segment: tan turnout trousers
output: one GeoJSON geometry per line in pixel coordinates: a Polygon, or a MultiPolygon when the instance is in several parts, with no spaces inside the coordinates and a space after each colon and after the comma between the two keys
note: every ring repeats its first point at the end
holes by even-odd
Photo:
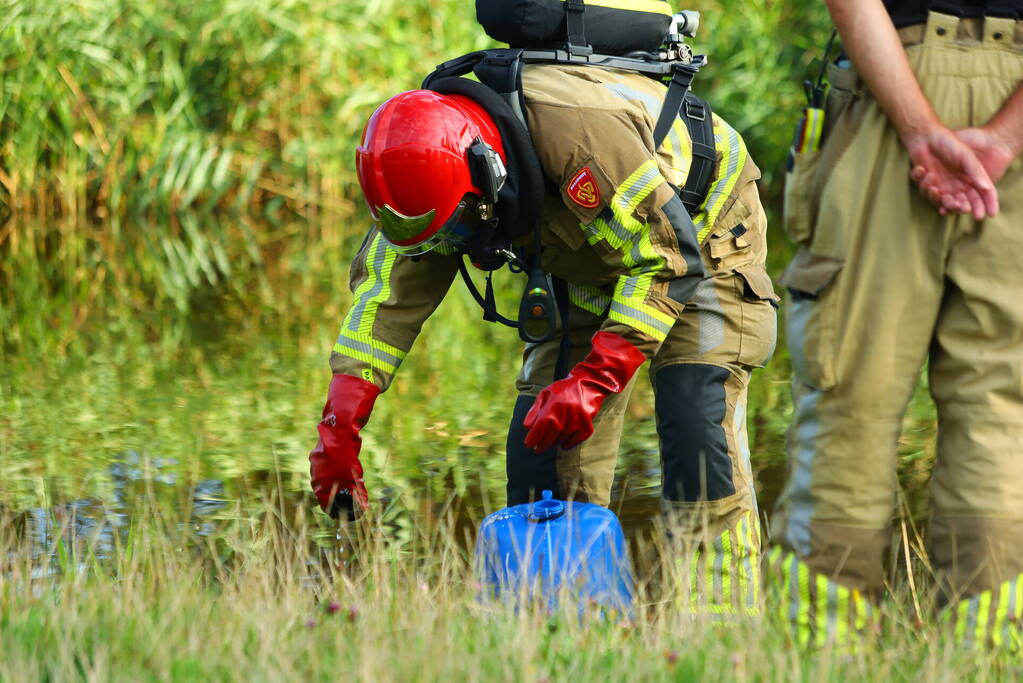
{"type": "MultiPolygon", "coordinates": [[[[789,291],[786,322],[793,367],[794,419],[788,437],[789,479],[773,523],[773,538],[783,546],[772,551],[768,562],[780,574],[783,606],[804,641],[814,637],[818,643],[850,636],[870,622],[870,603],[863,597],[880,593],[897,492],[896,449],[904,413],[925,359],[929,362],[929,388],[938,408],[939,432],[931,490],[930,553],[959,638],[978,644],[1018,637],[1008,626],[1023,615],[1023,293],[1023,165],[1018,158],[998,184],[1001,214],[978,223],[966,215],[942,217],[911,182],[908,155],[880,109],[851,71],[832,67],[823,145],[819,151],[798,155],[786,191],[786,229],[801,246],[782,279],[789,291]]],[[[1023,24],[1004,19],[964,20],[932,12],[926,25],[900,30],[915,74],[942,121],[953,129],[984,125],[1023,82],[1023,24]]]]}

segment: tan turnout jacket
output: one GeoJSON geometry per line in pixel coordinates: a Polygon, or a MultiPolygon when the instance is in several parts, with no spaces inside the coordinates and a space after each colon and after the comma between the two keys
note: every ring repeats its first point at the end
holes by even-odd
{"type": "MultiPolygon", "coordinates": [[[[653,128],[665,94],[665,86],[643,75],[588,67],[535,65],[524,68],[523,86],[529,129],[545,174],[560,190],[545,199],[542,266],[568,283],[573,304],[605,317],[601,329],[624,336],[649,358],[656,353],[703,274],[697,243],[711,240],[711,253],[723,260],[749,246],[729,231],[751,212],[729,211],[743,191],[754,194],[759,172],[737,133],[716,115],[713,120],[719,162],[706,199],[690,221],[675,189],[684,185],[692,156],[692,145],[684,124],[679,119],[659,150],[653,150],[653,128]]],[[[415,259],[397,254],[374,227],[352,264],[350,276],[354,302],[343,322],[331,358],[332,371],[362,377],[386,390],[424,323],[439,304],[457,273],[459,255],[438,250],[415,259]]],[[[747,203],[752,211],[763,212],[755,198],[747,203]]],[[[765,276],[752,287],[771,288],[765,276]]]]}

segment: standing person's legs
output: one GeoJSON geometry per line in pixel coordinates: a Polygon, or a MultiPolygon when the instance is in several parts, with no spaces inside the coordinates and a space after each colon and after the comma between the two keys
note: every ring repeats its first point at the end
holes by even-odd
{"type": "MultiPolygon", "coordinates": [[[[931,485],[933,515],[930,530],[930,552],[941,581],[944,600],[952,603],[956,638],[979,646],[1021,639],[1017,623],[1023,614],[1023,271],[1018,260],[1023,241],[1023,161],[1017,159],[997,185],[1002,213],[977,224],[964,217],[950,253],[947,270],[948,284],[931,356],[931,391],[938,406],[939,426],[937,457],[931,485]]],[[[969,54],[976,78],[970,80],[973,125],[984,125],[1023,81],[1023,37],[1013,44],[1007,39],[1018,34],[1015,21],[987,18],[978,45],[969,54]]]]}
{"type": "Polygon", "coordinates": [[[921,198],[910,180],[908,156],[877,105],[864,94],[847,95],[852,101],[843,111],[821,153],[819,209],[810,219],[813,229],[782,278],[790,293],[786,319],[794,373],[792,384],[794,415],[787,442],[789,476],[773,521],[772,538],[778,545],[768,560],[777,581],[781,611],[794,623],[798,640],[842,640],[866,623],[871,608],[863,596],[879,592],[883,582],[883,563],[896,494],[896,449],[904,412],[926,354],[941,300],[948,222],[921,198]]]}

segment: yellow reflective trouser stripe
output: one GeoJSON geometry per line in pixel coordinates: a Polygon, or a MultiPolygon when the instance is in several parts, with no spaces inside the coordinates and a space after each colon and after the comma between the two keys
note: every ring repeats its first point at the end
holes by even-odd
{"type": "Polygon", "coordinates": [[[753,535],[755,529],[759,535],[758,524],[751,511],[741,518],[735,527],[727,529],[718,537],[695,552],[691,561],[689,573],[690,588],[689,605],[692,612],[719,615],[743,614],[752,616],[759,614],[759,553],[757,541],[753,535]]]}
{"type": "Polygon", "coordinates": [[[770,584],[776,593],[781,617],[789,621],[793,629],[793,636],[799,644],[823,646],[829,643],[848,647],[856,645],[859,636],[868,626],[873,616],[872,606],[858,590],[849,588],[831,580],[822,574],[814,572],[793,553],[784,552],[780,547],[774,547],[769,554],[767,563],[771,577],[770,584]]]}
{"type": "Polygon", "coordinates": [[[710,232],[725,203],[732,192],[748,160],[748,152],[742,138],[727,123],[714,116],[714,131],[715,143],[722,156],[719,165],[718,176],[711,186],[706,198],[694,217],[694,223],[698,232],[698,239],[701,243],[710,232]]]}
{"type": "Polygon", "coordinates": [[[367,278],[355,289],[353,303],[344,320],[333,350],[338,353],[369,364],[374,368],[393,373],[404,358],[405,351],[373,338],[372,334],[379,306],[391,297],[390,275],[398,254],[390,247],[379,231],[366,251],[367,278]]]}
{"type": "Polygon", "coordinates": [[[1018,624],[1023,603],[1023,573],[1000,584],[996,589],[985,591],[959,602],[945,613],[955,620],[953,634],[957,643],[978,650],[990,645],[997,648],[1004,647],[1019,649],[1023,644],[1018,624]]]}
{"type": "Polygon", "coordinates": [[[990,615],[992,591],[984,591],[979,597],[978,612],[974,632],[974,642],[977,647],[983,646],[986,642],[986,634],[988,622],[990,615]]]}
{"type": "Polygon", "coordinates": [[[956,620],[954,632],[954,636],[956,641],[961,643],[966,641],[968,615],[975,600],[970,600],[960,601],[956,607],[956,620]]]}
{"type": "MultiPolygon", "coordinates": [[[[666,0],[586,0],[586,5],[603,7],[612,9],[629,10],[640,12],[661,14],[671,16],[672,12],[671,6],[666,0]]],[[[567,0],[561,0],[562,3],[567,0]]]]}
{"type": "Polygon", "coordinates": [[[569,298],[572,304],[595,315],[600,316],[608,309],[612,299],[599,289],[592,287],[586,287],[569,283],[568,288],[569,298]]]}
{"type": "Polygon", "coordinates": [[[818,646],[823,646],[833,634],[831,633],[832,623],[829,618],[833,601],[830,582],[821,574],[814,574],[816,602],[816,640],[818,646]]]}

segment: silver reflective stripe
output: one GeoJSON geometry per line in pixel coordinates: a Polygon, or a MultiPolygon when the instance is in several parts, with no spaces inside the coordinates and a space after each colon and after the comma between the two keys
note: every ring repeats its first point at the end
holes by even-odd
{"type": "Polygon", "coordinates": [[[374,347],[370,344],[347,337],[342,334],[336,341],[337,345],[359,352],[370,355],[376,359],[392,366],[396,369],[401,364],[403,359],[380,349],[374,347]]]}
{"type": "Polygon", "coordinates": [[[604,86],[615,95],[627,101],[634,102],[638,102],[642,105],[656,122],[663,105],[663,99],[619,83],[605,83],[604,86]]]}
{"type": "Polygon", "coordinates": [[[830,580],[826,580],[827,592],[827,620],[826,631],[828,642],[836,642],[837,628],[838,587],[836,583],[830,580]]]}
{"type": "Polygon", "coordinates": [[[752,608],[757,607],[756,600],[756,585],[759,579],[758,573],[754,571],[753,562],[754,553],[752,545],[747,545],[747,541],[752,541],[753,531],[750,514],[742,516],[740,524],[741,545],[744,550],[741,562],[741,573],[746,576],[746,591],[745,602],[747,607],[752,608]]]}
{"type": "Polygon", "coordinates": [[[628,187],[621,190],[614,200],[621,209],[631,211],[633,202],[642,195],[644,199],[652,189],[648,187],[652,181],[660,176],[660,172],[656,164],[651,162],[650,167],[628,187]]]}
{"type": "Polygon", "coordinates": [[[810,555],[810,529],[813,501],[811,488],[812,484],[812,469],[816,440],[820,432],[820,424],[817,407],[821,392],[812,389],[800,397],[795,408],[795,416],[791,429],[792,446],[795,456],[794,466],[784,498],[787,509],[786,526],[782,533],[788,544],[801,556],[810,555]]]}
{"type": "Polygon", "coordinates": [[[807,329],[815,300],[803,297],[792,297],[788,305],[787,320],[788,347],[792,363],[794,375],[806,384],[809,377],[805,349],[807,329]]]}
{"type": "MultiPolygon", "coordinates": [[[[723,603],[729,596],[725,596],[723,587],[724,557],[725,554],[723,541],[721,536],[714,539],[713,546],[714,559],[713,570],[713,600],[719,603],[723,603]]],[[[722,535],[730,535],[731,531],[726,529],[722,535]]]]}
{"type": "Polygon", "coordinates": [[[596,240],[601,239],[600,229],[594,223],[597,221],[603,221],[606,225],[611,233],[615,235],[621,242],[628,244],[632,242],[634,238],[634,233],[628,230],[618,219],[610,208],[605,208],[600,214],[594,222],[583,226],[584,232],[590,237],[596,240]]]}
{"type": "Polygon", "coordinates": [[[594,288],[576,285],[569,283],[568,288],[570,301],[574,304],[581,308],[597,315],[602,315],[612,301],[611,297],[594,288]]]}
{"type": "Polygon", "coordinates": [[[751,464],[751,457],[746,420],[748,393],[748,387],[744,387],[742,392],[738,399],[734,410],[733,423],[735,432],[734,437],[740,456],[740,464],[747,478],[754,516],[759,519],[759,510],[751,464]]]}
{"type": "Polygon", "coordinates": [[[967,646],[971,646],[974,640],[980,602],[980,594],[970,599],[968,604],[967,625],[963,644],[967,646]]]}
{"type": "Polygon", "coordinates": [[[725,342],[725,314],[715,290],[714,278],[704,278],[697,286],[696,290],[689,303],[696,306],[698,311],[698,341],[700,354],[708,353],[725,342]]]}
{"type": "Polygon", "coordinates": [[[611,308],[611,312],[629,320],[641,323],[661,333],[665,336],[670,332],[673,323],[666,323],[650,315],[639,309],[630,306],[617,299],[612,302],[611,308]]]}
{"type": "Polygon", "coordinates": [[[795,554],[791,554],[788,562],[789,566],[790,597],[789,618],[792,624],[799,624],[800,601],[799,572],[799,560],[795,554]]]}

